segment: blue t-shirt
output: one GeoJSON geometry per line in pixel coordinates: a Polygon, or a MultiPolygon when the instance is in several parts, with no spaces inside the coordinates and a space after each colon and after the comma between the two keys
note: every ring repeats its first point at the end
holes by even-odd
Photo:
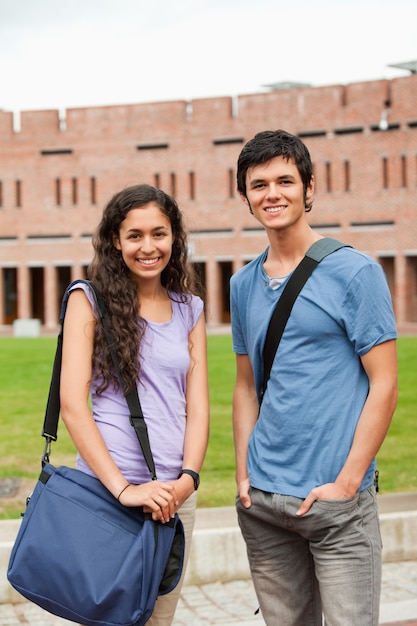
{"type": "MultiPolygon", "coordinates": [[[[369,382],[360,360],[373,346],[396,338],[396,328],[388,286],[381,266],[370,257],[352,248],[342,248],[323,259],[310,277],[296,300],[278,349],[258,419],[249,441],[248,469],[251,486],[264,491],[305,498],[312,488],[335,480],[344,464],[351,446],[356,426],[369,390],[369,382]]],[[[262,386],[263,372],[262,350],[270,318],[287,280],[277,289],[272,289],[263,267],[267,251],[239,271],[231,278],[231,309],[233,349],[237,354],[248,354],[253,368],[258,397],[262,386]]],[[[364,477],[360,490],[367,488],[374,480],[375,459],[364,477]]]]}

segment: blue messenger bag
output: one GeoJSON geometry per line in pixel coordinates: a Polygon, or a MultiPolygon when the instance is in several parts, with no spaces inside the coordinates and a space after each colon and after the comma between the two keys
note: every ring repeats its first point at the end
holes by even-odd
{"type": "MultiPolygon", "coordinates": [[[[99,480],[78,470],[63,466],[56,468],[49,463],[52,441],[56,441],[60,408],[59,389],[62,348],[62,325],[70,288],[76,283],[89,281],[74,281],[64,295],[61,317],[61,323],[42,435],[46,440],[41,473],[28,503],[11,553],[7,575],[10,584],[26,598],[53,614],[86,626],[143,626],[151,616],[157,597],[170,592],[178,583],[182,573],[184,554],[184,529],[178,514],[168,523],[163,524],[153,521],[151,515],[144,513],[142,507],[125,507],[109,492],[99,480]]],[[[157,479],[146,427],[135,384],[134,391],[126,395],[132,421],[152,478],[157,479]]],[[[88,283],[95,295],[97,308],[108,340],[111,336],[102,301],[92,284],[88,283]]],[[[117,356],[110,347],[115,368],[120,377],[117,356]]]]}

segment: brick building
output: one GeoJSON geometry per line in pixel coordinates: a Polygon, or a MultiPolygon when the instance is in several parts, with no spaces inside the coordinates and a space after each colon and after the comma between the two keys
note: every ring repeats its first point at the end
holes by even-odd
{"type": "Polygon", "coordinates": [[[303,138],[312,155],[316,180],[316,198],[308,220],[323,235],[334,236],[374,256],[382,265],[388,277],[398,324],[417,323],[417,74],[401,78],[334,86],[286,88],[243,96],[111,106],[22,112],[18,118],[10,112],[0,111],[0,326],[4,329],[16,319],[39,318],[45,331],[56,331],[60,298],[70,280],[83,276],[92,255],[91,236],[107,200],[117,190],[140,181],[155,184],[175,196],[186,216],[193,261],[199,264],[207,289],[207,324],[228,323],[228,283],[230,275],[265,248],[267,238],[235,192],[236,159],[244,143],[260,130],[283,128],[303,138]]]}

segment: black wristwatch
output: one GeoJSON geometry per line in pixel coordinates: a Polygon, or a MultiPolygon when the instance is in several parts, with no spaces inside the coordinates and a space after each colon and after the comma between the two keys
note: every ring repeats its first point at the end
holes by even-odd
{"type": "Polygon", "coordinates": [[[200,482],[200,477],[198,473],[192,470],[188,469],[182,469],[178,476],[179,479],[183,474],[187,474],[191,476],[193,478],[194,484],[194,489],[197,490],[199,486],[200,482]]]}

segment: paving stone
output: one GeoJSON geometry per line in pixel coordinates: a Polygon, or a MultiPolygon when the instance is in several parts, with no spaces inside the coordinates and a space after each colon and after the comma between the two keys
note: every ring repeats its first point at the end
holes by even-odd
{"type": "MultiPolygon", "coordinates": [[[[249,579],[225,583],[221,582],[198,586],[184,586],[179,602],[173,626],[264,626],[261,614],[255,615],[258,604],[252,583],[249,579]]],[[[417,561],[409,561],[398,563],[387,563],[383,565],[381,608],[381,620],[383,615],[392,614],[392,618],[381,621],[381,626],[417,626],[417,561]]],[[[74,623],[51,615],[30,603],[0,605],[0,626],[67,626],[74,623]]]]}

